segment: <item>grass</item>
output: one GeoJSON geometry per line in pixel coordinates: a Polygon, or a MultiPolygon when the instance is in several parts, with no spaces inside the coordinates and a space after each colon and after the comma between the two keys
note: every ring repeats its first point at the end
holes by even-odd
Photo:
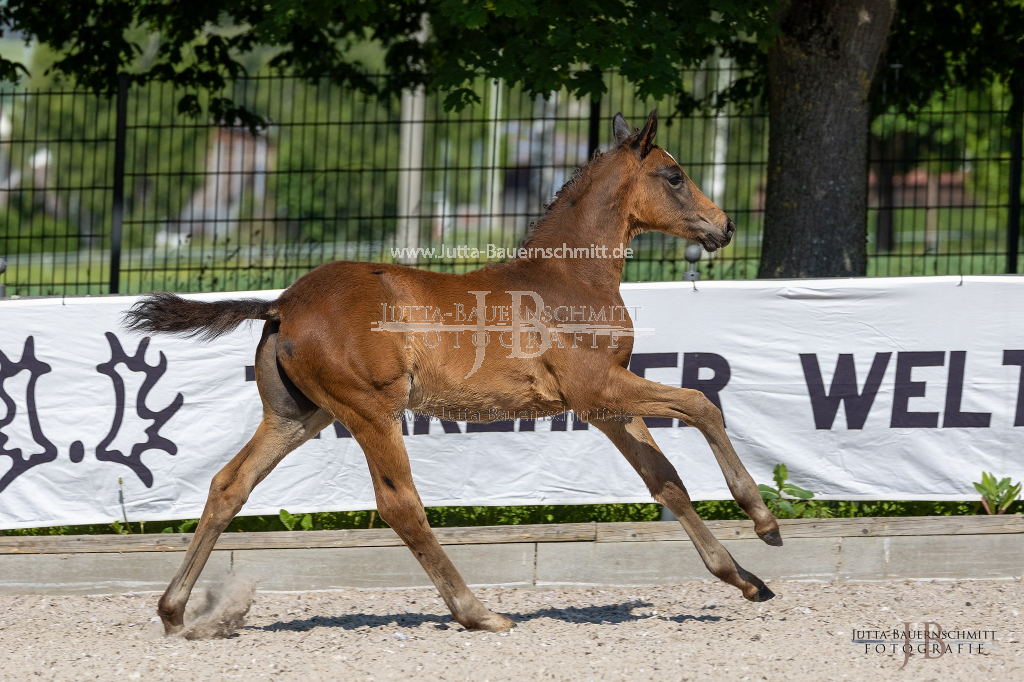
{"type": "MultiPolygon", "coordinates": [[[[432,527],[454,527],[556,523],[656,521],[660,519],[661,505],[651,504],[555,505],[492,507],[468,506],[428,507],[425,512],[432,527]]],[[[931,516],[962,516],[983,513],[981,502],[899,501],[816,501],[815,514],[841,518],[931,516]]],[[[374,510],[345,512],[320,512],[311,515],[314,530],[369,528],[372,520],[374,528],[386,527],[374,510]]],[[[116,534],[125,530],[120,524],[89,525],[0,530],[0,535],[13,536],[65,535],[93,535],[116,534]]],[[[704,520],[743,520],[748,519],[733,500],[694,502],[694,508],[704,520]]],[[[287,530],[278,516],[258,516],[236,517],[225,532],[258,532],[287,530]]],[[[177,532],[183,520],[130,523],[132,533],[159,533],[169,528],[177,532]]],[[[1017,501],[1007,510],[1007,514],[1024,513],[1024,501],[1017,501]]]]}

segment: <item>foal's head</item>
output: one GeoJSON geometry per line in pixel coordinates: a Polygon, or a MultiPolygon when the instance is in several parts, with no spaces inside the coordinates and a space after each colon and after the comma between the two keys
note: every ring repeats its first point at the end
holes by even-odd
{"type": "Polygon", "coordinates": [[[614,153],[632,166],[629,208],[631,225],[637,232],[655,230],[699,242],[708,252],[727,246],[736,230],[735,223],[697,188],[674,158],[654,143],[657,130],[657,109],[651,111],[643,130],[633,133],[620,112],[613,119],[613,129],[617,147],[614,153]]]}

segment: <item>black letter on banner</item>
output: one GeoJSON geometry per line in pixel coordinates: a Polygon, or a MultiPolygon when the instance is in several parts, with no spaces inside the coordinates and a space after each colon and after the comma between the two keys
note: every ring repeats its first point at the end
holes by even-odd
{"type": "MultiPolygon", "coordinates": [[[[645,373],[648,368],[678,367],[678,353],[634,353],[631,358],[629,364],[629,370],[641,378],[645,378],[645,373]]],[[[649,428],[673,427],[673,419],[662,417],[644,417],[644,423],[649,428]]]]}
{"type": "Polygon", "coordinates": [[[443,419],[440,419],[443,429],[444,434],[460,434],[462,433],[457,422],[443,419]]]}
{"type": "Polygon", "coordinates": [[[1003,365],[1017,365],[1021,366],[1021,370],[1018,389],[1014,426],[1024,426],[1024,350],[1004,350],[1003,365]]]}
{"type": "Polygon", "coordinates": [[[413,431],[413,435],[428,435],[429,433],[430,417],[426,415],[414,414],[413,421],[414,419],[413,431]]]}
{"type": "Polygon", "coordinates": [[[891,420],[891,427],[937,428],[938,422],[938,412],[908,412],[909,398],[914,397],[924,397],[926,392],[926,382],[910,381],[913,367],[944,366],[945,351],[935,351],[933,352],[898,352],[892,415],[891,420]]]}
{"type": "MultiPolygon", "coordinates": [[[[682,376],[682,388],[700,390],[723,413],[723,426],[725,422],[724,413],[719,393],[727,384],[731,377],[731,369],[726,359],[719,355],[711,353],[684,353],[682,376]],[[699,371],[702,366],[714,370],[714,375],[711,379],[703,380],[699,379],[699,371]]],[[[684,422],[680,421],[680,426],[685,426],[684,422]]]]}
{"type": "Polygon", "coordinates": [[[839,354],[829,393],[825,394],[822,376],[816,354],[800,354],[801,361],[811,403],[816,429],[831,430],[840,402],[844,403],[848,429],[862,429],[865,423],[891,357],[891,353],[876,353],[862,392],[858,393],[855,364],[853,354],[839,354]]]}
{"type": "Polygon", "coordinates": [[[990,426],[991,413],[982,413],[960,412],[964,375],[966,351],[951,351],[944,416],[943,417],[943,428],[956,427],[967,427],[986,428],[990,426]]]}

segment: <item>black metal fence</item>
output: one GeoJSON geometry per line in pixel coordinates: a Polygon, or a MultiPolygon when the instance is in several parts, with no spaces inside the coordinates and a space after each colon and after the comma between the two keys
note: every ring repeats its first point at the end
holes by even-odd
{"type": "MultiPolygon", "coordinates": [[[[343,91],[326,81],[312,83],[284,76],[261,76],[234,82],[231,95],[268,119],[268,125],[255,135],[241,126],[196,121],[175,113],[179,93],[164,85],[125,88],[111,101],[73,90],[0,91],[0,255],[9,265],[1,279],[10,295],[76,294],[113,292],[231,290],[283,287],[314,266],[335,259],[398,261],[443,271],[466,271],[499,257],[497,249],[516,246],[545,203],[597,147],[609,146],[612,115],[621,109],[637,126],[656,104],[663,115],[658,142],[678,159],[694,180],[740,227],[734,243],[699,266],[706,278],[748,278],[756,275],[764,206],[767,118],[757,106],[664,120],[672,104],[636,100],[630,87],[614,74],[606,74],[609,91],[599,103],[558,94],[541,100],[494,82],[479,82],[480,104],[458,113],[444,113],[439,97],[408,93],[399,101],[381,101],[343,91]]],[[[1018,272],[1019,229],[1012,237],[1013,205],[1020,206],[1019,138],[1008,129],[1011,95],[998,84],[982,92],[953,91],[913,118],[890,111],[873,123],[868,245],[870,275],[986,273],[1018,272]],[[1013,149],[1017,149],[1016,193],[1013,188],[1013,149]]],[[[686,268],[682,241],[658,233],[639,236],[623,277],[628,280],[675,280],[686,268]]],[[[686,73],[695,92],[714,94],[737,76],[726,62],[686,73]]]]}

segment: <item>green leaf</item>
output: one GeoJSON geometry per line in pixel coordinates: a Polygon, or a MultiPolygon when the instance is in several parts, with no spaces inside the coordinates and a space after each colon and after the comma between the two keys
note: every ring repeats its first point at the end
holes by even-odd
{"type": "Polygon", "coordinates": [[[285,527],[289,531],[293,530],[298,520],[295,516],[283,509],[279,510],[279,517],[281,522],[285,527]]]}
{"type": "Polygon", "coordinates": [[[174,532],[174,530],[173,526],[168,526],[161,531],[161,533],[165,533],[169,534],[174,532]]]}
{"type": "Polygon", "coordinates": [[[795,517],[795,511],[793,505],[788,501],[784,499],[779,499],[776,503],[778,507],[787,513],[791,517],[795,517]]]}
{"type": "Polygon", "coordinates": [[[763,500],[774,500],[780,498],[778,491],[764,484],[758,484],[758,489],[760,493],[763,500]]]}
{"type": "Polygon", "coordinates": [[[178,533],[187,533],[191,531],[198,523],[198,519],[191,519],[190,520],[186,520],[179,526],[178,533]]]}
{"type": "Polygon", "coordinates": [[[312,529],[313,525],[313,520],[311,514],[307,514],[302,517],[300,525],[302,529],[308,531],[312,529]]]}
{"type": "Polygon", "coordinates": [[[981,483],[974,482],[973,486],[982,497],[990,514],[1003,513],[1017,498],[1021,492],[1022,484],[1013,485],[1010,476],[997,481],[993,473],[983,472],[981,483]]]}
{"type": "Polygon", "coordinates": [[[1016,500],[1020,493],[1023,485],[1019,483],[1005,491],[998,501],[999,510],[1004,510],[1007,508],[1016,500]]]}
{"type": "Polygon", "coordinates": [[[810,499],[814,497],[814,493],[808,490],[799,487],[793,484],[787,483],[781,487],[781,492],[788,495],[802,499],[810,499]]]}
{"type": "Polygon", "coordinates": [[[773,468],[773,477],[778,488],[781,489],[785,484],[788,478],[788,472],[787,468],[784,464],[780,463],[773,468]]]}

